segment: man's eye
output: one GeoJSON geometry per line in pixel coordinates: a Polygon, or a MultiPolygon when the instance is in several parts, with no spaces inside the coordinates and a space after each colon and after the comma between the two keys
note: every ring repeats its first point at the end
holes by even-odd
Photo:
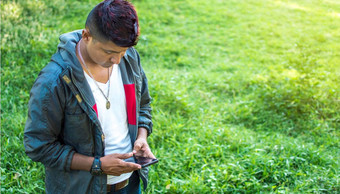
{"type": "Polygon", "coordinates": [[[110,51],[105,51],[106,54],[112,54],[112,52],[110,51]]]}

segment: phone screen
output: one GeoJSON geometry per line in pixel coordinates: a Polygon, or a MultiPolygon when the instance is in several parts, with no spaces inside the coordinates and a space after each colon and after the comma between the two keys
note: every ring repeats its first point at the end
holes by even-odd
{"type": "Polygon", "coordinates": [[[139,156],[134,156],[135,159],[137,164],[140,164],[142,167],[146,167],[152,164],[154,164],[158,162],[158,159],[150,158],[139,156]]]}

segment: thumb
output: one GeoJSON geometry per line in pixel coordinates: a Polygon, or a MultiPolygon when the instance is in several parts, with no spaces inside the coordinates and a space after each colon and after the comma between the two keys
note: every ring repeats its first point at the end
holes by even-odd
{"type": "Polygon", "coordinates": [[[133,154],[131,151],[130,153],[120,154],[116,154],[116,158],[121,159],[125,159],[129,158],[133,156],[133,154]]]}
{"type": "Polygon", "coordinates": [[[134,147],[134,151],[138,151],[142,148],[143,144],[139,142],[135,143],[134,147]]]}

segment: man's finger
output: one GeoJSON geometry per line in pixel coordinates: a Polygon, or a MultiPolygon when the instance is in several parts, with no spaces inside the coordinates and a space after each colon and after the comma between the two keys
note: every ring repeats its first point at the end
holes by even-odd
{"type": "Polygon", "coordinates": [[[137,143],[134,145],[133,154],[135,154],[139,151],[141,150],[142,146],[142,144],[141,143],[137,143]]]}
{"type": "Polygon", "coordinates": [[[128,172],[136,170],[141,168],[141,165],[135,163],[129,162],[124,162],[125,168],[128,168],[129,169],[128,172]]]}
{"type": "Polygon", "coordinates": [[[142,148],[142,143],[136,143],[134,146],[134,150],[138,151],[139,150],[142,148]]]}
{"type": "Polygon", "coordinates": [[[155,159],[157,158],[153,155],[154,154],[150,152],[149,157],[151,158],[155,158],[155,159]]]}
{"type": "Polygon", "coordinates": [[[132,157],[133,155],[133,154],[131,151],[130,153],[122,154],[115,154],[116,158],[122,159],[126,159],[132,157]]]}

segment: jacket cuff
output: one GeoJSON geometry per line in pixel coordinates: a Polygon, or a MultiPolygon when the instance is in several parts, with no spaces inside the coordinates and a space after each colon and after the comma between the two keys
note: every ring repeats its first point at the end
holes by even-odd
{"type": "Polygon", "coordinates": [[[66,172],[70,172],[71,170],[71,165],[73,157],[73,156],[75,153],[75,151],[74,150],[70,150],[70,152],[69,152],[67,157],[66,160],[65,170],[66,172]]]}

